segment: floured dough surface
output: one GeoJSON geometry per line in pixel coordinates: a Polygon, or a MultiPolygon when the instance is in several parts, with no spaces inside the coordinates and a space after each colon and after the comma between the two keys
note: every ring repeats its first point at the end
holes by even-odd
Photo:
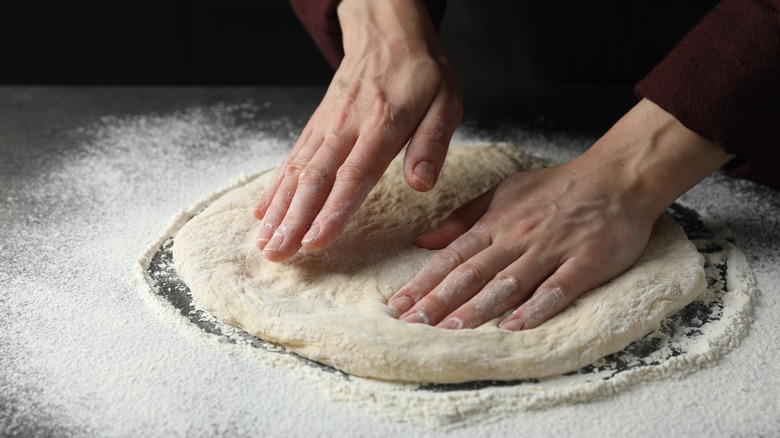
{"type": "Polygon", "coordinates": [[[448,213],[516,171],[539,167],[541,163],[506,144],[487,147],[452,147],[436,188],[425,194],[415,192],[404,183],[400,159],[395,160],[341,236],[328,251],[299,254],[286,263],[268,262],[254,244],[260,223],[251,215],[251,209],[273,173],[269,171],[230,191],[193,218],[176,234],[173,250],[176,269],[188,285],[197,304],[225,322],[302,355],[354,375],[397,381],[452,383],[477,380],[511,380],[550,376],[576,370],[606,355],[621,350],[631,342],[658,328],[661,320],[688,304],[706,287],[702,258],[678,225],[664,217],[655,225],[649,244],[630,271],[575,301],[568,309],[536,329],[511,333],[497,328],[499,317],[476,329],[448,330],[398,321],[386,300],[421,269],[435,252],[414,247],[412,241],[444,218],[448,213]]]}

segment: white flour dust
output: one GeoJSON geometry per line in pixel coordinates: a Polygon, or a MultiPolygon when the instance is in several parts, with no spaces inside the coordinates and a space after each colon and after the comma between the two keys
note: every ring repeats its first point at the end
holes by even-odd
{"type": "MultiPolygon", "coordinates": [[[[179,207],[193,202],[223,176],[223,185],[242,172],[255,172],[284,153],[288,139],[265,137],[262,132],[278,129],[253,120],[252,105],[218,105],[161,116],[109,117],[75,132],[61,134],[62,152],[36,158],[35,171],[9,183],[13,194],[3,200],[4,212],[15,218],[5,224],[0,255],[0,323],[3,333],[0,343],[0,429],[4,434],[81,435],[107,435],[149,431],[197,429],[208,430],[215,418],[204,418],[202,425],[185,415],[189,407],[172,402],[191,385],[203,385],[217,365],[229,370],[235,363],[235,357],[214,358],[195,349],[191,354],[171,347],[188,343],[177,331],[159,331],[156,317],[137,296],[132,262],[179,207]],[[189,373],[205,377],[191,381],[189,373]]],[[[284,131],[291,132],[288,121],[276,121],[284,131]]],[[[235,406],[235,415],[250,407],[235,406]]],[[[233,427],[225,423],[222,432],[230,432],[233,427]]]]}
{"type": "MultiPolygon", "coordinates": [[[[683,379],[656,379],[713,364],[719,354],[734,347],[745,327],[751,294],[732,296],[741,299],[719,320],[736,322],[713,327],[712,350],[693,350],[694,367],[681,355],[666,361],[668,369],[647,367],[604,381],[587,381],[588,376],[518,385],[436,390],[357,379],[309,365],[292,356],[263,350],[204,332],[138,282],[137,259],[170,224],[169,234],[189,214],[180,210],[244,174],[252,174],[279,164],[301,126],[299,121],[260,118],[257,104],[202,106],[168,114],[102,118],[79,130],[49,134],[60,143],[56,153],[38,154],[33,151],[13,163],[24,171],[0,174],[0,215],[3,219],[0,244],[0,429],[7,436],[399,436],[444,436],[506,435],[616,434],[651,430],[674,431],[694,436],[711,432],[710,423],[726,434],[768,435],[777,429],[777,396],[762,390],[778,383],[780,357],[773,342],[780,316],[777,294],[763,294],[745,345],[713,366],[688,375],[683,379]],[[600,403],[560,404],[587,400],[602,396],[600,403]],[[686,422],[690,417],[712,421],[686,422]]],[[[711,210],[735,230],[737,243],[749,245],[748,261],[761,269],[758,286],[772,290],[779,284],[775,236],[765,230],[777,229],[776,205],[764,203],[770,194],[750,192],[754,186],[715,177],[688,196],[685,201],[699,211],[711,210]],[[769,226],[740,215],[748,207],[769,226]]],[[[587,139],[509,133],[507,138],[478,140],[512,140],[554,160],[566,159],[586,146],[587,139]]]]}
{"type": "MultiPolygon", "coordinates": [[[[579,372],[554,377],[501,384],[480,383],[430,386],[385,382],[349,376],[335,370],[316,366],[290,353],[278,354],[284,350],[271,345],[269,349],[252,347],[252,340],[244,333],[218,321],[201,309],[203,319],[220,327],[224,338],[234,342],[233,347],[255,358],[261,363],[286,369],[325,389],[326,393],[335,400],[354,404],[375,415],[396,422],[407,422],[430,429],[448,429],[472,426],[514,415],[520,410],[549,408],[556,405],[585,402],[615,394],[639,383],[684,375],[713,364],[724,354],[735,348],[747,330],[757,293],[753,275],[741,252],[730,243],[731,233],[723,225],[706,217],[700,217],[702,229],[691,231],[692,237],[705,257],[709,289],[689,307],[709,307],[699,316],[678,316],[692,320],[685,325],[673,322],[628,348],[623,352],[608,356],[579,372]],[[635,356],[635,350],[646,349],[642,344],[656,344],[660,341],[662,345],[654,351],[644,351],[635,356]],[[408,411],[421,408],[427,415],[409,416],[408,411]]],[[[139,260],[138,271],[143,288],[156,283],[147,272],[152,258],[175,232],[194,215],[229,190],[244,183],[242,178],[227,188],[211,194],[177,216],[169,227],[139,260]]],[[[171,303],[161,297],[153,285],[149,293],[150,303],[158,307],[168,320],[195,336],[213,343],[217,336],[209,334],[177,313],[171,303]]],[[[697,311],[686,308],[681,313],[697,311]]],[[[221,344],[228,349],[231,344],[221,344]]]]}

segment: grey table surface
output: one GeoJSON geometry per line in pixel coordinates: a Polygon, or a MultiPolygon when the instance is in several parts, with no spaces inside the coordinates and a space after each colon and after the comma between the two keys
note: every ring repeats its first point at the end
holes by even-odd
{"type": "MultiPolygon", "coordinates": [[[[218,379],[199,385],[196,378],[185,393],[165,393],[168,403],[185,407],[146,413],[131,396],[140,376],[117,371],[111,385],[103,384],[89,368],[90,351],[103,356],[94,363],[104,367],[118,349],[129,355],[153,347],[156,337],[175,338],[177,328],[160,320],[140,298],[136,285],[126,279],[134,262],[180,209],[230,182],[226,175],[244,173],[278,162],[319,101],[322,88],[200,88],[148,87],[142,88],[0,87],[0,406],[0,435],[37,436],[224,435],[427,435],[439,433],[365,417],[357,408],[339,405],[290,383],[279,387],[291,394],[269,395],[257,406],[223,405],[222,411],[234,409],[238,417],[220,416],[193,401],[218,388],[226,399],[246,388],[272,388],[286,377],[262,372],[239,385],[218,379]],[[247,164],[242,147],[226,145],[217,152],[206,152],[159,167],[159,161],[171,158],[164,145],[150,143],[116,150],[96,148],[93,134],[102,127],[151,117],[199,121],[193,114],[202,108],[210,124],[216,116],[212,109],[246,104],[252,118],[230,125],[273,140],[272,152],[253,151],[256,162],[247,164]],[[121,193],[67,176],[74,169],[82,172],[91,160],[118,172],[115,177],[128,179],[121,193]],[[150,193],[148,181],[158,177],[165,185],[165,195],[150,193]],[[107,320],[121,317],[127,332],[104,334],[119,327],[107,320]],[[113,195],[129,198],[113,211],[107,199],[113,195]],[[77,249],[92,245],[96,256],[92,263],[77,249]],[[101,254],[102,242],[127,241],[110,245],[112,255],[101,254]],[[81,235],[73,231],[82,224],[92,227],[81,235]],[[69,386],[80,374],[94,377],[69,386]],[[321,410],[323,416],[301,413],[321,410]],[[88,309],[80,317],[78,306],[88,309]]],[[[754,315],[755,319],[743,344],[713,367],[671,381],[642,385],[605,400],[544,410],[450,432],[455,435],[510,434],[522,430],[553,434],[573,431],[579,435],[662,435],[768,436],[780,433],[780,340],[780,194],[755,184],[715,174],[682,197],[685,203],[726,223],[755,271],[761,293],[754,315]],[[689,398],[678,403],[652,402],[675,394],[689,398]],[[738,401],[746,398],[761,409],[740,409],[738,401]],[[750,367],[750,378],[739,377],[750,367]]],[[[558,158],[572,156],[586,148],[592,138],[556,132],[548,126],[544,132],[529,131],[517,120],[489,127],[469,119],[467,107],[466,125],[457,138],[514,141],[537,153],[558,158]]],[[[188,350],[206,351],[202,356],[221,364],[215,353],[182,338],[177,349],[185,358],[188,350]]],[[[238,376],[253,376],[251,360],[223,365],[238,376]]],[[[160,388],[182,388],[160,379],[160,388]]],[[[177,373],[189,375],[186,359],[177,373]]],[[[149,371],[166,365],[151,362],[149,371]]],[[[202,371],[200,361],[191,370],[202,371]]]]}

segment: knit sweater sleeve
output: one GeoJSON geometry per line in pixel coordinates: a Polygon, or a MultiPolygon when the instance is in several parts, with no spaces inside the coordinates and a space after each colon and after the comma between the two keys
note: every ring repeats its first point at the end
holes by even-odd
{"type": "MultiPolygon", "coordinates": [[[[290,0],[293,9],[300,20],[323,54],[334,68],[338,67],[344,55],[341,29],[336,12],[340,0],[290,0]]],[[[424,0],[435,28],[438,29],[445,10],[446,0],[424,0]]]]}
{"type": "Polygon", "coordinates": [[[736,173],[774,187],[780,187],[780,0],[725,0],[715,7],[636,87],[637,94],[654,102],[676,117],[685,126],[717,144],[740,159],[741,166],[731,166],[736,173]]]}

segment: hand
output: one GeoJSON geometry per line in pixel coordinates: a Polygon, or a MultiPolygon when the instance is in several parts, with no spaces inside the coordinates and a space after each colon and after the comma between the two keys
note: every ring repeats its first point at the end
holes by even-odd
{"type": "Polygon", "coordinates": [[[638,258],[645,246],[655,220],[680,194],[730,159],[720,148],[684,127],[672,116],[651,102],[644,99],[586,153],[568,163],[537,171],[515,174],[454,212],[436,229],[420,237],[416,244],[429,249],[443,249],[407,284],[390,299],[388,304],[399,312],[402,321],[429,324],[448,329],[472,328],[512,311],[498,323],[500,328],[515,330],[534,328],[561,311],[582,294],[605,283],[628,269],[638,258]]]}
{"type": "Polygon", "coordinates": [[[418,0],[385,0],[381,1],[343,0],[337,9],[344,34],[345,56],[325,96],[290,153],[258,200],[254,213],[263,222],[256,243],[270,261],[282,261],[294,255],[302,246],[311,251],[323,250],[333,242],[384,172],[391,161],[408,142],[403,171],[407,182],[414,190],[427,191],[434,186],[444,161],[449,142],[462,116],[462,104],[456,78],[439,45],[426,10],[418,0]]]}
{"type": "Polygon", "coordinates": [[[622,273],[637,259],[647,242],[655,216],[632,213],[630,197],[611,194],[610,181],[599,167],[589,169],[578,163],[570,163],[537,171],[512,175],[494,188],[457,210],[436,229],[418,239],[417,245],[431,249],[446,248],[438,253],[389,303],[402,313],[401,319],[408,322],[421,322],[452,329],[476,327],[512,309],[517,309],[500,323],[500,327],[508,329],[533,328],[559,312],[578,296],[622,273]]]}

